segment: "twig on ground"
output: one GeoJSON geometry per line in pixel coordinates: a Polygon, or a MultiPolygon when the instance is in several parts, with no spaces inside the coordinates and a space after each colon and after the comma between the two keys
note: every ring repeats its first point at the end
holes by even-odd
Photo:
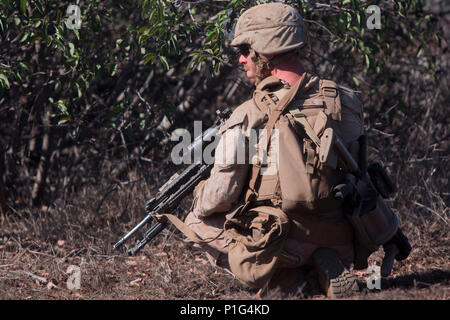
{"type": "Polygon", "coordinates": [[[44,284],[48,283],[47,282],[47,279],[44,278],[36,275],[30,272],[29,272],[22,270],[22,273],[28,276],[33,279],[38,281],[44,284]]]}
{"type": "MultiPolygon", "coordinates": [[[[424,205],[417,202],[418,201],[413,201],[414,204],[427,210],[431,212],[432,213],[436,214],[440,219],[444,221],[444,223],[448,226],[449,224],[444,217],[442,217],[439,213],[432,209],[424,205]]],[[[447,208],[444,212],[444,214],[446,210],[447,212],[447,208]]]]}

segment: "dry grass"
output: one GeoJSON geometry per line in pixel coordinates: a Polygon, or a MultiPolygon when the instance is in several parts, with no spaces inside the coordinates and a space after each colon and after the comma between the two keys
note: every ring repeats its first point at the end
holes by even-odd
{"type": "MultiPolygon", "coordinates": [[[[130,257],[123,251],[112,250],[111,245],[142,218],[142,206],[151,193],[143,180],[139,180],[137,173],[132,173],[129,181],[139,181],[132,184],[120,185],[111,189],[111,184],[87,188],[81,195],[40,210],[26,210],[10,216],[0,235],[0,299],[171,299],[255,299],[256,292],[243,286],[227,272],[211,266],[203,255],[183,242],[179,232],[170,227],[165,230],[136,256],[130,257]],[[67,270],[72,264],[81,268],[81,289],[69,290],[67,285],[70,275],[67,270]]],[[[446,210],[439,212],[439,208],[428,210],[411,202],[407,215],[401,216],[405,232],[410,239],[414,248],[409,258],[405,261],[395,264],[393,274],[382,282],[382,290],[363,290],[353,299],[448,299],[450,274],[448,225],[442,221],[443,217],[448,219],[446,210]]],[[[382,254],[382,250],[372,255],[370,263],[380,265],[382,254]]],[[[361,271],[358,276],[364,289],[367,276],[361,271]]],[[[181,206],[183,213],[189,208],[189,198],[181,206]]],[[[326,299],[321,295],[315,295],[307,299],[326,299]]],[[[268,299],[280,299],[281,295],[273,294],[268,299]]]]}

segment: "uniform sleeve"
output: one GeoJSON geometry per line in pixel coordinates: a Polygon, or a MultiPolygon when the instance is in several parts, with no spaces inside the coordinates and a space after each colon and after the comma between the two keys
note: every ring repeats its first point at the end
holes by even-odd
{"type": "Polygon", "coordinates": [[[214,165],[211,171],[210,177],[201,185],[196,190],[194,195],[193,214],[200,219],[207,217],[216,212],[225,212],[231,209],[238,201],[247,183],[247,176],[249,171],[249,167],[247,159],[247,147],[248,143],[243,131],[242,124],[235,124],[223,131],[215,151],[214,165]]]}

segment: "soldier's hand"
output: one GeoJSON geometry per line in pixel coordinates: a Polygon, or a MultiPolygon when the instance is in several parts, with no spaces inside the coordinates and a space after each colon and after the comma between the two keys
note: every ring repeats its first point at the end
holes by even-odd
{"type": "Polygon", "coordinates": [[[345,200],[352,190],[351,191],[352,187],[347,184],[340,184],[336,186],[332,190],[334,198],[338,200],[343,201],[345,200]]]}

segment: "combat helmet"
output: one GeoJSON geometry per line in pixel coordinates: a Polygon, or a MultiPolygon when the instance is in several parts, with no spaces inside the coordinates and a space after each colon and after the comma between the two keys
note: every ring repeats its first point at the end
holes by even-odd
{"type": "Polygon", "coordinates": [[[244,12],[239,18],[235,29],[234,38],[231,43],[231,46],[249,45],[254,50],[259,53],[267,55],[284,53],[304,46],[304,37],[303,33],[304,25],[303,20],[298,11],[291,6],[281,3],[267,3],[252,7],[244,12]]]}

